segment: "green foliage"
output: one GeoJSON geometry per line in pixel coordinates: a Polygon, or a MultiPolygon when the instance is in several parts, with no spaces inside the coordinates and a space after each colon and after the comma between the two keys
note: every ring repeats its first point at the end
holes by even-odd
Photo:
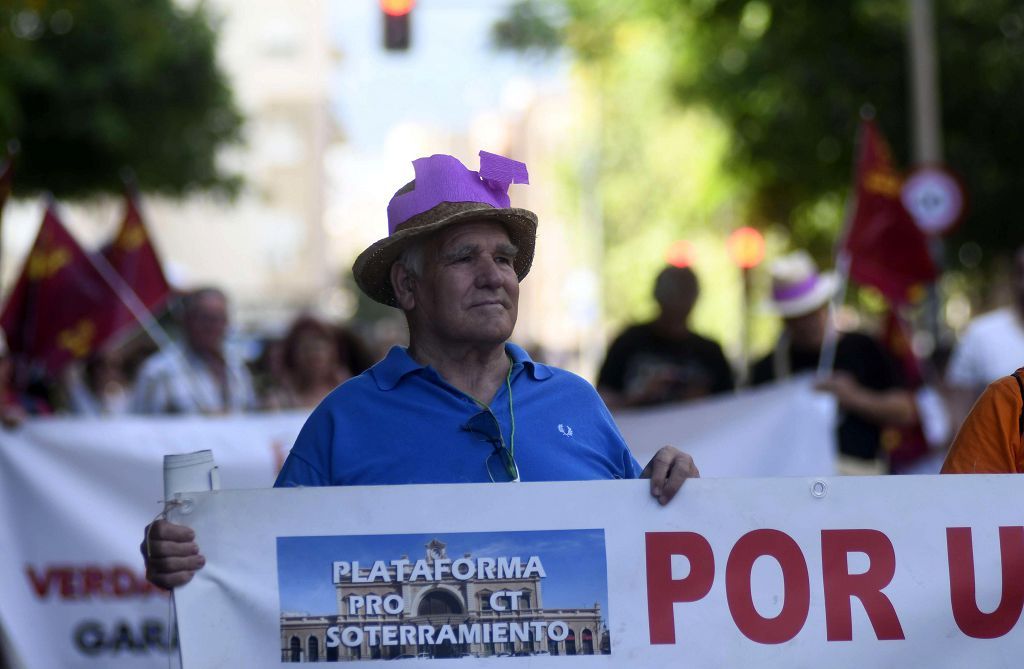
{"type": "MultiPolygon", "coordinates": [[[[630,4],[608,0],[562,0],[568,17],[561,33],[583,67],[614,64],[622,55],[620,37],[623,26],[647,26],[653,40],[667,40],[664,56],[668,70],[662,80],[679,106],[709,110],[721,121],[729,136],[723,164],[748,193],[742,205],[747,221],[791,236],[793,245],[811,249],[821,262],[828,262],[842,219],[842,206],[850,185],[856,127],[861,106],[871,104],[899,162],[910,163],[909,100],[907,54],[907,3],[878,0],[823,1],[814,0],[639,0],[630,4]]],[[[967,245],[973,258],[980,247],[982,264],[1024,243],[1024,229],[1013,206],[1024,178],[1024,125],[1024,6],[1020,0],[935,0],[935,8],[946,163],[962,175],[970,196],[969,213],[949,246],[951,265],[959,266],[967,245]]],[[[649,77],[649,72],[637,68],[634,77],[649,77]]]]}
{"type": "Polygon", "coordinates": [[[497,22],[492,28],[492,38],[495,45],[500,48],[527,51],[535,50],[544,53],[550,53],[561,47],[563,39],[558,27],[561,17],[552,14],[551,9],[557,6],[550,3],[542,4],[534,0],[521,0],[511,6],[507,17],[497,22]]]}
{"type": "MultiPolygon", "coordinates": [[[[729,136],[728,129],[707,110],[683,107],[673,98],[671,80],[673,26],[664,24],[632,3],[575,1],[564,3],[566,22],[553,27],[577,57],[574,77],[579,98],[573,105],[575,120],[571,141],[556,172],[561,176],[562,206],[579,225],[572,233],[573,246],[583,249],[597,248],[591,261],[600,264],[603,304],[613,329],[654,316],[655,306],[651,293],[655,276],[664,267],[667,250],[674,241],[684,238],[694,246],[694,268],[702,279],[702,295],[693,318],[695,329],[727,343],[735,354],[740,326],[740,274],[728,261],[724,247],[724,234],[743,223],[733,202],[744,199],[744,186],[724,173],[722,167],[729,136]]],[[[766,346],[774,324],[769,319],[755,324],[755,341],[766,346]]]]}
{"type": "MultiPolygon", "coordinates": [[[[906,3],[866,0],[837,3],[796,0],[781,2],[725,0],[651,3],[649,10],[670,21],[682,16],[699,29],[678,35],[672,78],[676,99],[685,104],[702,104],[711,109],[733,129],[727,165],[754,189],[749,209],[755,220],[783,222],[799,245],[812,248],[822,260],[827,257],[839,224],[839,204],[849,185],[858,109],[867,102],[876,108],[881,125],[904,164],[910,163],[909,94],[907,74],[906,3]]],[[[1009,206],[1017,192],[1013,184],[1024,183],[1024,136],[1018,120],[1024,112],[1024,5],[1014,0],[996,0],[984,3],[942,0],[935,3],[943,123],[947,163],[963,174],[973,205],[951,248],[971,239],[982,246],[988,258],[1024,243],[1024,230],[1009,206]]]]}
{"type": "Polygon", "coordinates": [[[849,187],[858,109],[870,101],[880,110],[880,123],[892,137],[902,138],[905,80],[902,19],[870,10],[871,2],[833,3],[802,1],[779,3],[728,1],[718,2],[665,3],[655,11],[684,12],[696,28],[678,39],[672,77],[675,95],[683,103],[707,106],[732,129],[726,166],[753,188],[747,211],[758,224],[781,223],[794,234],[798,245],[812,248],[822,261],[828,259],[840,222],[835,197],[828,209],[826,197],[849,187]]]}
{"type": "Polygon", "coordinates": [[[141,189],[177,196],[200,188],[233,193],[240,183],[237,177],[224,174],[215,161],[218,149],[239,141],[242,121],[225,78],[215,63],[216,33],[203,3],[187,11],[169,0],[6,0],[0,8],[0,139],[18,138],[21,148],[14,185],[16,194],[24,195],[47,190],[62,198],[79,198],[121,190],[120,171],[130,167],[141,189]]]}
{"type": "MultiPolygon", "coordinates": [[[[564,31],[566,42],[583,48],[589,56],[580,59],[575,71],[579,100],[574,104],[576,148],[565,150],[566,163],[561,170],[566,209],[581,206],[570,218],[581,221],[573,245],[584,249],[601,240],[600,262],[605,310],[614,327],[653,316],[655,308],[651,294],[655,276],[664,267],[667,250],[674,241],[685,238],[695,246],[694,266],[702,281],[702,296],[694,316],[694,328],[737,347],[740,324],[740,273],[729,261],[724,248],[725,234],[744,223],[734,202],[745,200],[745,186],[722,171],[729,136],[728,128],[705,109],[681,107],[673,97],[670,82],[672,55],[672,27],[645,15],[632,12],[627,4],[610,5],[606,20],[591,23],[569,22],[564,31]]],[[[755,341],[766,346],[773,323],[769,319],[755,326],[755,341]]]]}

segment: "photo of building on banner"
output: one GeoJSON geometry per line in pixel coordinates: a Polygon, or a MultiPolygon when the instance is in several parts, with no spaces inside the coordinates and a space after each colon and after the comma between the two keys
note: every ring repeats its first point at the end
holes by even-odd
{"type": "Polygon", "coordinates": [[[277,550],[282,662],[349,661],[376,659],[512,656],[596,655],[610,653],[606,548],[603,529],[542,531],[379,535],[278,537],[277,550]]]}

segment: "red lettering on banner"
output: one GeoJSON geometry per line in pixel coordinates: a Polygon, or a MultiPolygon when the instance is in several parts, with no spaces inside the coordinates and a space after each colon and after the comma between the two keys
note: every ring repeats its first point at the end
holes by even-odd
{"type": "Polygon", "coordinates": [[[749,532],[738,540],[731,552],[726,567],[726,591],[729,608],[738,629],[747,637],[756,642],[767,644],[776,644],[788,641],[797,635],[804,625],[808,616],[810,604],[810,589],[808,569],[802,552],[798,544],[786,533],[772,529],[760,529],[749,532]],[[770,556],[777,561],[782,570],[784,589],[784,604],[779,614],[773,618],[766,618],[760,615],[753,603],[751,583],[751,575],[754,562],[761,556],[770,556]]]}
{"type": "Polygon", "coordinates": [[[26,573],[37,596],[41,598],[45,597],[49,591],[52,583],[57,576],[56,572],[53,568],[47,569],[43,577],[39,576],[32,565],[26,565],[26,573]]]}
{"type": "Polygon", "coordinates": [[[67,568],[60,568],[58,570],[60,585],[59,591],[62,598],[67,599],[71,599],[75,598],[75,591],[74,570],[67,568]]]}
{"type": "Polygon", "coordinates": [[[86,598],[94,595],[103,596],[104,574],[98,567],[89,566],[82,569],[82,588],[81,597],[86,598]]]}
{"type": "Polygon", "coordinates": [[[984,613],[977,607],[976,590],[976,580],[971,527],[947,528],[947,548],[952,611],[956,623],[963,633],[973,638],[990,639],[1004,636],[1016,625],[1024,609],[1024,580],[1020,579],[1024,572],[1024,527],[1018,526],[999,527],[1002,587],[1000,603],[992,613],[984,613]]]}
{"type": "Polygon", "coordinates": [[[105,567],[95,565],[73,566],[66,565],[48,566],[44,569],[38,569],[32,565],[26,565],[25,572],[32,589],[41,600],[54,595],[66,600],[97,598],[112,598],[121,599],[135,597],[144,597],[154,594],[166,595],[164,591],[147,582],[142,574],[136,572],[130,568],[120,565],[105,567]]]}
{"type": "Polygon", "coordinates": [[[882,591],[891,581],[895,573],[895,551],[889,538],[880,531],[868,529],[821,530],[823,579],[827,637],[828,641],[852,641],[852,627],[851,597],[857,597],[861,601],[878,639],[883,640],[905,639],[904,633],[892,603],[882,591]],[[849,574],[848,555],[852,552],[866,553],[869,561],[869,568],[863,574],[849,574]]]}
{"type": "MultiPolygon", "coordinates": [[[[117,597],[123,597],[130,596],[138,589],[139,583],[139,577],[131,570],[122,566],[115,566],[110,572],[109,578],[112,584],[113,593],[117,597]]],[[[143,584],[150,585],[143,578],[143,584]]]]}
{"type": "Polygon", "coordinates": [[[646,563],[650,642],[654,644],[675,644],[675,638],[673,605],[677,602],[693,602],[701,599],[709,593],[713,582],[714,570],[714,558],[710,544],[702,535],[690,532],[647,532],[646,537],[646,563]],[[677,555],[688,558],[690,569],[689,574],[683,579],[672,579],[672,557],[677,555]]]}

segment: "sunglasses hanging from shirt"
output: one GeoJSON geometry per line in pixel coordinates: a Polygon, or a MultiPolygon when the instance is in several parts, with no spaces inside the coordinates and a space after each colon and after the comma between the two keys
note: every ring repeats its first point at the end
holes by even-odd
{"type": "Polygon", "coordinates": [[[490,443],[494,449],[484,462],[491,482],[507,481],[512,482],[520,482],[519,470],[514,458],[515,438],[515,420],[510,380],[512,371],[512,360],[510,359],[509,371],[505,380],[509,399],[509,409],[511,425],[509,446],[506,446],[498,419],[487,406],[475,399],[481,408],[480,412],[472,416],[462,429],[477,435],[481,440],[490,443]],[[497,470],[498,476],[494,476],[497,470]]]}

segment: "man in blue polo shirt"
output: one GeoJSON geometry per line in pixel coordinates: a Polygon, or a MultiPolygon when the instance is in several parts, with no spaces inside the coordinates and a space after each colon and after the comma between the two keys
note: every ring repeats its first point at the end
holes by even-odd
{"type": "Polygon", "coordinates": [[[532,361],[520,347],[505,343],[500,384],[487,404],[448,383],[433,365],[421,365],[405,349],[397,347],[368,372],[336,389],[309,417],[278,479],[277,486],[479,482],[493,480],[554,481],[637,477],[641,472],[622,440],[606,408],[595,400],[593,387],[573,374],[532,361]]]}
{"type": "MultiPolygon", "coordinates": [[[[663,447],[642,472],[593,386],[569,372],[536,363],[520,348],[508,342],[517,320],[519,283],[531,268],[538,220],[531,211],[509,207],[508,185],[528,182],[524,164],[481,151],[481,170],[473,173],[452,156],[438,155],[414,161],[416,179],[397,192],[388,207],[389,236],[368,247],[357,259],[352,270],[360,289],[374,300],[403,310],[409,327],[409,348],[394,347],[383,361],[333,391],[310,415],[275,482],[279,486],[587,480],[650,477],[652,495],[665,505],[688,478],[700,475],[689,456],[671,447],[663,447]]],[[[190,529],[159,520],[149,527],[141,548],[147,559],[147,578],[164,588],[186,583],[204,562],[190,529]]]]}

